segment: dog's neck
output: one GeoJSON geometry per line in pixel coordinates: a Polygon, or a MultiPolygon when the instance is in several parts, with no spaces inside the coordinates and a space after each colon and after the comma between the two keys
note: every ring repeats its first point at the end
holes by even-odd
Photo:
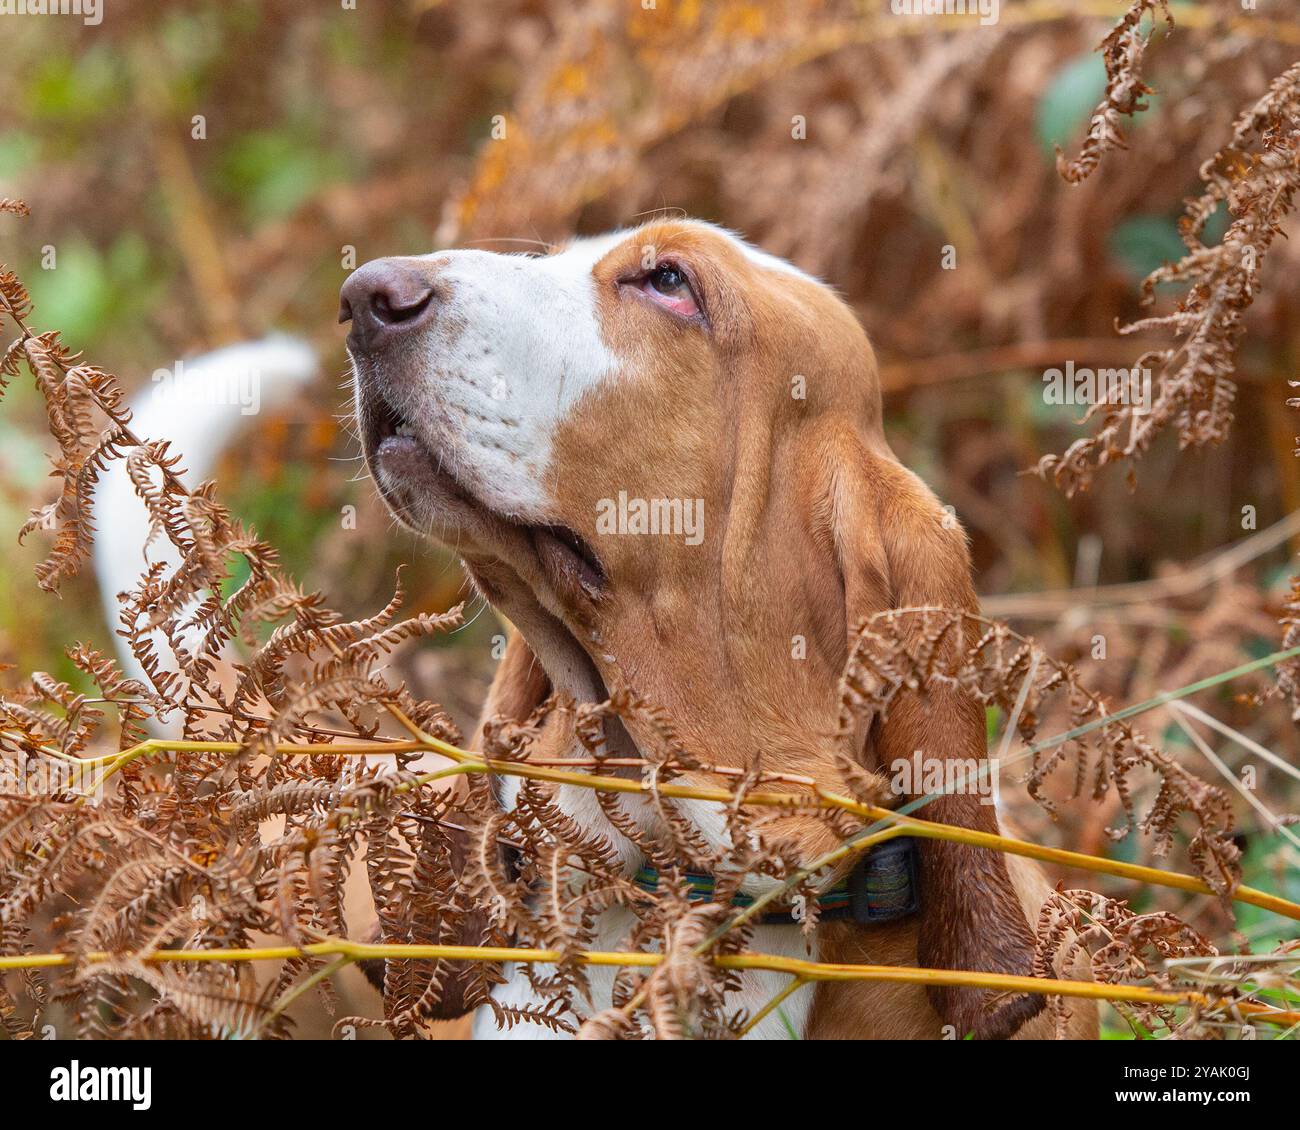
{"type": "MultiPolygon", "coordinates": [[[[759,751],[767,768],[834,780],[834,754],[843,744],[838,730],[837,688],[842,666],[843,642],[838,623],[806,624],[793,618],[775,595],[751,594],[742,607],[730,606],[721,588],[697,594],[697,602],[677,619],[661,616],[655,625],[568,626],[525,589],[493,569],[467,562],[481,591],[519,630],[548,679],[550,690],[580,705],[604,702],[613,692],[632,691],[670,720],[685,752],[707,764],[744,768],[759,751]],[[764,681],[710,677],[710,673],[764,669],[764,681]]],[[[662,757],[663,738],[633,717],[625,725],[614,718],[606,726],[606,753],[612,757],[662,757]]],[[[548,726],[544,741],[547,756],[574,756],[572,726],[566,731],[548,726]]]]}

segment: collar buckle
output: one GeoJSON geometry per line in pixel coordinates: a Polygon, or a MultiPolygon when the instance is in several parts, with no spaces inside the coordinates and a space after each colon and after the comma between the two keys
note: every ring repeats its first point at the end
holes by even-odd
{"type": "Polygon", "coordinates": [[[876,925],[897,920],[914,913],[919,909],[919,880],[916,844],[914,838],[901,836],[876,845],[861,858],[850,873],[848,881],[850,914],[854,922],[864,925],[876,925]]]}

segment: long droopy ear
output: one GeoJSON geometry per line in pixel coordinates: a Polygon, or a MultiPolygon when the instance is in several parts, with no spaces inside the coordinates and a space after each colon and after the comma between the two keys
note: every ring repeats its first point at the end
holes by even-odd
{"type": "MultiPolygon", "coordinates": [[[[834,510],[851,645],[863,621],[875,613],[896,608],[935,607],[974,612],[977,608],[964,532],[924,484],[882,447],[869,452],[854,442],[855,456],[848,465],[837,460],[834,510]]],[[[921,893],[918,958],[925,967],[1030,975],[1034,949],[1034,939],[1001,852],[929,839],[920,845],[921,893]]],[[[884,719],[877,719],[863,738],[868,766],[887,771],[896,759],[959,759],[980,764],[986,756],[986,724],[979,704],[953,687],[937,687],[895,699],[884,719]]],[[[983,989],[930,988],[930,1000],[944,1023],[954,1025],[959,1037],[1007,1038],[1043,1007],[1041,994],[1024,994],[988,1009],[983,989]]],[[[970,793],[947,794],[929,803],[917,814],[932,820],[996,834],[998,826],[995,808],[970,793]]]]}

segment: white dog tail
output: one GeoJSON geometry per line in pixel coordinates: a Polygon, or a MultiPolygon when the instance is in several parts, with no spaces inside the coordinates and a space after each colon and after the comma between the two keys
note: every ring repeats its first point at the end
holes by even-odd
{"type": "MultiPolygon", "coordinates": [[[[131,403],[133,432],[142,440],[171,441],[170,453],[182,456],[183,479],[191,488],[210,476],[222,452],[233,444],[255,415],[287,403],[319,374],[317,356],[304,342],[279,334],[259,341],[230,346],[177,364],[175,370],[157,370],[151,386],[138,393],[131,403]]],[[[97,491],[94,563],[107,623],[116,630],[121,607],[116,594],[132,589],[147,564],[143,551],[150,530],[146,509],[135,493],[122,461],[112,462],[97,491]]],[[[160,537],[148,548],[148,560],[179,564],[179,557],[170,543],[160,537]]],[[[119,636],[119,651],[126,673],[143,680],[144,673],[119,636]]],[[[159,634],[158,652],[166,667],[170,650],[159,634]]]]}

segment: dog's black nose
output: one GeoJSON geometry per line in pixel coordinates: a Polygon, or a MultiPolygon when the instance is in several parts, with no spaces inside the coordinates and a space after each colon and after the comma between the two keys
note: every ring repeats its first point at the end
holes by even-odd
{"type": "Polygon", "coordinates": [[[339,323],[353,322],[347,339],[352,347],[368,350],[381,346],[394,337],[424,324],[436,314],[436,295],[434,285],[421,265],[407,261],[381,258],[365,264],[352,273],[341,289],[339,323]]]}

